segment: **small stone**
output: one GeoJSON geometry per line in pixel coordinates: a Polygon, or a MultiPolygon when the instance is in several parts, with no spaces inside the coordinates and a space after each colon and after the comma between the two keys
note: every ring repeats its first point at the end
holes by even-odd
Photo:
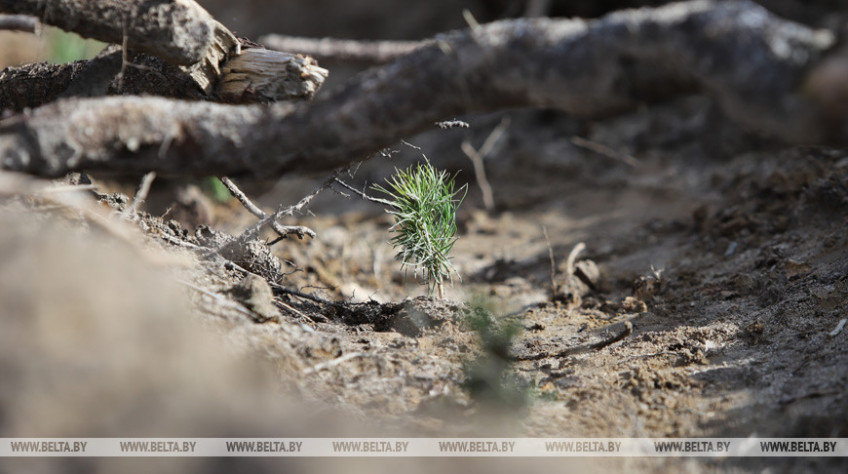
{"type": "Polygon", "coordinates": [[[627,313],[643,313],[647,311],[647,306],[645,302],[637,298],[631,296],[627,296],[621,304],[621,308],[627,313]]]}
{"type": "Polygon", "coordinates": [[[271,288],[267,281],[260,277],[252,274],[249,274],[238,284],[231,288],[230,293],[233,297],[258,316],[257,320],[263,322],[277,318],[279,313],[273,302],[273,293],[271,288]]]}

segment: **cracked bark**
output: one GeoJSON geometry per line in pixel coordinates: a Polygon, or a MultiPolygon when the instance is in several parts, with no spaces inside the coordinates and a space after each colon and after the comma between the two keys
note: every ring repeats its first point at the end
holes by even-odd
{"type": "Polygon", "coordinates": [[[238,45],[238,39],[193,0],[99,0],[95,2],[79,0],[46,1],[42,0],[0,0],[0,12],[36,16],[41,22],[87,37],[114,44],[125,44],[128,49],[158,57],[175,65],[182,66],[191,74],[204,90],[210,90],[212,83],[220,72],[219,65],[238,45]]]}
{"type": "Polygon", "coordinates": [[[0,103],[4,109],[16,111],[37,107],[61,98],[80,97],[95,97],[120,94],[144,94],[175,98],[198,100],[205,99],[206,95],[191,77],[177,67],[149,55],[129,53],[128,58],[131,64],[126,68],[122,77],[117,78],[122,68],[122,51],[117,46],[110,46],[93,59],[64,64],[39,63],[7,68],[0,71],[0,103]]]}
{"type": "Polygon", "coordinates": [[[382,68],[367,71],[335,90],[303,105],[235,106],[134,97],[62,100],[6,121],[0,127],[0,157],[4,168],[55,177],[75,168],[139,174],[155,169],[160,175],[277,175],[294,171],[326,171],[365,157],[439,121],[468,113],[516,107],[552,107],[581,117],[596,118],[617,114],[648,102],[700,88],[715,98],[729,117],[746,127],[794,143],[819,144],[848,142],[844,96],[848,96],[842,75],[848,55],[835,49],[835,35],[780,19],[750,1],[724,2],[700,0],[651,9],[617,12],[596,21],[533,19],[502,21],[445,35],[382,68]]]}

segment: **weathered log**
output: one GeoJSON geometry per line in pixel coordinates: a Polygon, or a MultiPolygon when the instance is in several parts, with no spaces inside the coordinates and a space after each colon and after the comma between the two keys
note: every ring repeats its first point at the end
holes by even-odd
{"type": "Polygon", "coordinates": [[[830,92],[845,91],[844,80],[819,80],[821,68],[846,59],[843,51],[828,52],[835,44],[834,34],[782,20],[750,1],[724,2],[699,0],[653,9],[618,12],[595,21],[536,19],[505,21],[447,34],[382,68],[367,71],[341,87],[305,105],[237,106],[181,102],[152,98],[114,98],[61,101],[4,122],[0,128],[0,156],[3,168],[53,176],[74,169],[97,169],[136,174],[154,170],[163,175],[232,175],[250,173],[271,176],[293,171],[326,171],[362,158],[438,121],[467,113],[526,106],[554,107],[581,117],[604,117],[698,86],[716,98],[729,117],[744,126],[792,143],[822,144],[847,142],[846,111],[822,100],[830,92]]]}
{"type": "Polygon", "coordinates": [[[237,50],[239,43],[236,37],[193,0],[100,0],[96,2],[80,0],[45,1],[41,0],[0,0],[0,12],[34,15],[44,23],[87,37],[114,44],[122,44],[131,50],[146,53],[185,68],[204,90],[209,90],[220,71],[219,66],[231,53],[237,50]]]}

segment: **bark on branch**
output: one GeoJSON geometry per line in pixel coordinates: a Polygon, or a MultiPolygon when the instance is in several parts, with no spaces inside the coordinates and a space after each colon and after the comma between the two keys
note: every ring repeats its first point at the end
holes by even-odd
{"type": "Polygon", "coordinates": [[[184,68],[205,91],[209,92],[220,72],[220,66],[230,54],[238,52],[239,41],[228,29],[218,22],[205,10],[192,0],[100,0],[96,2],[85,0],[46,1],[42,0],[0,0],[0,12],[31,15],[39,18],[41,22],[87,37],[114,44],[121,44],[131,50],[148,54],[184,68]]]}
{"type": "Polygon", "coordinates": [[[7,30],[20,31],[32,33],[36,33],[39,29],[39,23],[37,19],[31,16],[25,15],[4,15],[0,15],[0,30],[7,30]]]}
{"type": "Polygon", "coordinates": [[[742,125],[796,143],[847,142],[846,110],[822,99],[832,93],[846,97],[844,80],[821,80],[822,72],[847,61],[845,53],[824,54],[835,45],[834,35],[782,20],[750,1],[726,2],[698,0],[654,9],[618,12],[596,21],[533,19],[505,21],[447,34],[380,69],[367,71],[342,87],[297,108],[289,104],[238,107],[150,98],[113,98],[59,101],[0,125],[0,157],[4,168],[54,176],[75,169],[97,169],[136,174],[154,170],[161,175],[232,175],[251,173],[267,176],[293,171],[326,171],[366,156],[440,120],[467,113],[514,107],[554,107],[581,117],[602,117],[628,110],[640,104],[699,86],[716,98],[728,115],[742,125]]]}
{"type": "Polygon", "coordinates": [[[3,69],[0,73],[0,108],[16,111],[37,107],[61,98],[78,97],[95,97],[118,94],[153,95],[182,99],[201,100],[207,97],[193,79],[178,67],[151,56],[140,53],[123,53],[119,47],[110,46],[93,59],[64,64],[38,63],[3,69]],[[125,59],[130,63],[124,66],[125,59]]]}
{"type": "Polygon", "coordinates": [[[190,65],[204,60],[219,39],[220,29],[226,30],[223,36],[229,36],[230,44],[224,48],[226,52],[237,43],[236,38],[201,7],[192,0],[101,0],[94,2],[83,0],[46,1],[42,0],[0,0],[0,12],[30,15],[38,18],[44,23],[87,37],[114,44],[122,44],[126,37],[128,48],[162,58],[176,65],[190,65]]]}

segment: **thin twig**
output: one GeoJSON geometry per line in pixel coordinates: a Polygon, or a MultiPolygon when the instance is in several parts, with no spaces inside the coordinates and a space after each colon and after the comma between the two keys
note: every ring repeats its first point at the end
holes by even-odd
{"type": "Polygon", "coordinates": [[[211,291],[187,281],[176,279],[177,282],[185,286],[212,298],[216,301],[218,305],[232,309],[249,318],[254,321],[261,322],[257,315],[237,302],[211,291]]]}
{"type": "Polygon", "coordinates": [[[310,321],[316,324],[320,322],[326,323],[330,321],[326,317],[319,315],[321,321],[316,321],[316,319],[311,316],[304,313],[300,311],[288,304],[281,301],[275,301],[274,303],[279,307],[294,314],[310,321]]]}
{"type": "Polygon", "coordinates": [[[260,219],[267,217],[267,213],[261,209],[250,200],[243,191],[235,185],[230,178],[224,176],[219,178],[219,179],[229,191],[231,195],[237,199],[249,212],[260,219]]]}
{"type": "Polygon", "coordinates": [[[314,57],[321,61],[333,61],[358,63],[372,65],[390,62],[420,47],[430,43],[430,41],[371,41],[349,40],[329,38],[309,38],[273,34],[260,37],[259,42],[270,49],[278,51],[296,52],[314,57]]]}
{"type": "MultiPolygon", "coordinates": [[[[246,230],[236,238],[239,241],[245,242],[256,237],[264,226],[275,222],[284,216],[292,216],[295,212],[299,212],[304,208],[319,194],[331,185],[338,174],[338,170],[333,176],[324,181],[321,185],[314,189],[311,193],[300,200],[297,204],[287,207],[280,206],[274,214],[268,214],[246,230]]],[[[315,237],[314,231],[309,230],[304,232],[308,235],[315,237]]],[[[228,243],[223,245],[230,245],[228,243]]]]}
{"type": "Polygon", "coordinates": [[[597,342],[582,344],[568,348],[562,351],[555,353],[541,352],[528,355],[520,355],[512,356],[512,360],[526,361],[539,360],[549,358],[560,358],[572,356],[604,348],[629,336],[632,332],[633,326],[630,321],[625,321],[621,330],[613,333],[597,342]]]}
{"type": "Polygon", "coordinates": [[[372,202],[393,207],[397,207],[397,205],[390,201],[378,198],[373,197],[367,194],[362,190],[357,189],[343,181],[337,178],[333,181],[361,197],[363,199],[372,202]]]}
{"type": "Polygon", "coordinates": [[[489,212],[493,211],[495,207],[492,188],[487,179],[483,162],[483,157],[473,147],[466,138],[461,145],[461,149],[467,157],[471,160],[477,183],[481,191],[485,209],[489,212]]]}
{"type": "Polygon", "coordinates": [[[277,292],[290,295],[295,296],[299,298],[306,299],[320,304],[327,305],[335,305],[336,303],[327,300],[313,295],[301,292],[297,290],[290,289],[274,283],[271,283],[271,288],[277,292]]]}
{"type": "Polygon", "coordinates": [[[628,362],[632,360],[645,358],[649,358],[658,356],[663,355],[670,355],[672,356],[681,355],[674,352],[668,351],[660,351],[657,352],[645,354],[634,355],[621,360],[616,364],[620,364],[628,362]]]}
{"type": "Polygon", "coordinates": [[[552,294],[556,294],[558,290],[558,286],[556,282],[556,266],[554,254],[550,239],[549,238],[546,226],[542,227],[544,237],[547,245],[550,263],[550,270],[551,288],[552,294]]]}
{"type": "Polygon", "coordinates": [[[568,277],[574,276],[574,265],[578,256],[586,248],[585,243],[581,242],[575,245],[569,254],[566,264],[566,269],[568,277]]]}
{"type": "Polygon", "coordinates": [[[495,146],[502,137],[508,128],[511,122],[510,116],[504,116],[500,122],[492,131],[479,149],[479,153],[485,160],[493,150],[495,146]]]}
{"type": "Polygon", "coordinates": [[[472,162],[476,180],[481,190],[484,204],[484,206],[488,212],[494,211],[495,205],[492,188],[487,178],[484,164],[484,160],[491,152],[496,144],[504,133],[510,122],[509,117],[504,117],[499,124],[489,135],[482,146],[479,151],[474,148],[467,139],[462,142],[461,149],[472,162]]]}
{"type": "MultiPolygon", "coordinates": [[[[269,284],[274,292],[279,293],[287,294],[312,301],[316,303],[333,306],[337,303],[295,290],[290,289],[269,281],[269,284]]],[[[222,259],[228,266],[244,275],[253,275],[262,278],[263,277],[246,269],[232,261],[223,257],[218,254],[218,257],[222,259]]],[[[206,248],[185,243],[198,250],[211,250],[206,248]]]]}
{"type": "Polygon", "coordinates": [[[175,237],[165,233],[160,233],[158,236],[162,239],[174,245],[186,248],[197,251],[210,251],[211,249],[194,244],[175,237]]]}
{"type": "Polygon", "coordinates": [[[302,371],[303,375],[308,375],[314,373],[333,367],[340,364],[358,357],[362,357],[366,355],[365,353],[359,352],[350,353],[327,362],[323,362],[315,365],[302,371]]]}
{"type": "Polygon", "coordinates": [[[643,165],[641,161],[629,154],[619,152],[607,146],[578,136],[571,137],[571,143],[576,146],[580,147],[615,160],[620,161],[629,166],[635,168],[639,167],[643,165]]]}
{"type": "MultiPolygon", "coordinates": [[[[233,196],[252,214],[260,219],[266,219],[270,216],[250,200],[244,192],[228,177],[220,177],[219,179],[233,196]]],[[[267,244],[270,246],[286,238],[288,235],[295,234],[302,240],[307,235],[312,238],[315,238],[317,234],[310,228],[303,226],[285,226],[280,224],[274,220],[271,224],[272,229],[280,236],[267,244]]]]}
{"type": "Polygon", "coordinates": [[[70,192],[85,191],[93,190],[97,189],[97,186],[93,184],[83,184],[81,185],[62,185],[47,187],[38,191],[38,192],[43,194],[60,193],[70,192]]]}
{"type": "Polygon", "coordinates": [[[147,198],[152,184],[157,174],[153,171],[152,171],[145,174],[142,179],[131,204],[123,212],[124,217],[132,217],[136,215],[141,205],[147,198]]]}
{"type": "Polygon", "coordinates": [[[463,18],[469,27],[474,33],[478,33],[482,31],[482,27],[473,15],[469,9],[463,9],[462,14],[463,18]]]}
{"type": "Polygon", "coordinates": [[[842,318],[839,322],[834,330],[829,333],[829,336],[833,337],[838,335],[842,330],[848,321],[848,319],[847,319],[842,318]]]}

